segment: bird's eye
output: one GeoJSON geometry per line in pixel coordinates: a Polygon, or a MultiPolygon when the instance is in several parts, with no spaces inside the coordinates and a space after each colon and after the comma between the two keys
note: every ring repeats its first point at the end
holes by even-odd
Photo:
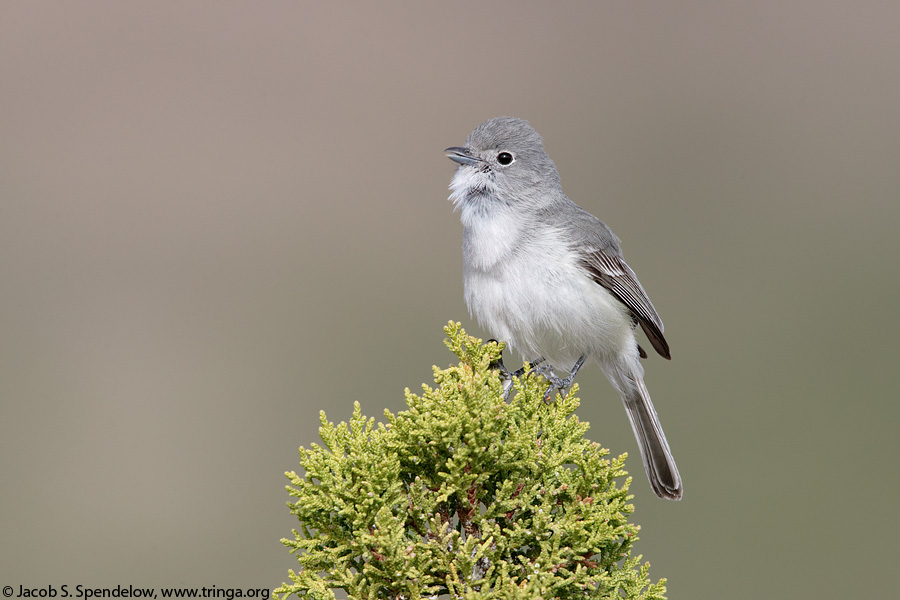
{"type": "Polygon", "coordinates": [[[503,151],[505,152],[500,152],[497,156],[497,162],[501,165],[505,166],[510,164],[514,161],[514,157],[511,153],[503,151]]]}

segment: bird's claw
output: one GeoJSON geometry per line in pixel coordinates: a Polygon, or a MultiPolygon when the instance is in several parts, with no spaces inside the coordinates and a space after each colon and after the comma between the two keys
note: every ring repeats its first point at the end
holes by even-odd
{"type": "Polygon", "coordinates": [[[543,365],[533,371],[544,377],[550,384],[544,395],[544,402],[550,402],[554,391],[561,391],[568,388],[573,382],[576,375],[586,360],[586,356],[581,356],[573,368],[565,378],[561,378],[556,375],[551,366],[547,365],[543,365]]]}
{"type": "MultiPolygon", "coordinates": [[[[526,366],[524,365],[515,371],[511,371],[505,366],[501,355],[495,360],[490,363],[490,368],[499,370],[503,382],[503,399],[507,400],[513,386],[513,380],[522,376],[526,373],[526,366]]],[[[539,357],[530,364],[532,368],[544,361],[543,357],[539,357]]],[[[491,339],[487,342],[497,342],[497,340],[491,339]]]]}

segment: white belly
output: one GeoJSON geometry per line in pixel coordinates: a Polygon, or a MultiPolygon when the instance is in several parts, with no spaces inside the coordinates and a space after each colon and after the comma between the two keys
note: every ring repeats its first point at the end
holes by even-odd
{"type": "MultiPolygon", "coordinates": [[[[465,298],[470,311],[490,334],[522,354],[523,359],[531,361],[542,356],[558,371],[569,370],[581,356],[587,355],[603,363],[620,354],[637,352],[631,318],[625,306],[601,286],[593,281],[577,263],[576,257],[551,235],[551,243],[532,237],[491,264],[481,264],[467,259],[464,276],[465,298]]],[[[477,252],[477,237],[469,237],[469,251],[477,252]]]]}

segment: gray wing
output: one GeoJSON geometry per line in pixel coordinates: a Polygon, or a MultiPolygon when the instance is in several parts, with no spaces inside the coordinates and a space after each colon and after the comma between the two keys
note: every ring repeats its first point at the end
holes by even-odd
{"type": "MultiPolygon", "coordinates": [[[[664,328],[663,323],[635,274],[623,259],[618,238],[607,225],[599,219],[572,203],[566,213],[566,229],[571,233],[570,242],[574,251],[579,252],[581,263],[591,277],[610,292],[629,309],[635,322],[640,325],[656,351],[667,360],[671,358],[669,347],[663,334],[664,328]]],[[[643,349],[639,349],[642,357],[646,357],[643,349]]]]}
{"type": "Polygon", "coordinates": [[[663,335],[664,327],[662,322],[645,291],[634,273],[617,252],[617,248],[613,246],[608,250],[596,248],[580,248],[584,253],[581,262],[595,281],[607,289],[617,298],[626,305],[647,336],[656,351],[666,359],[671,359],[669,347],[663,335]]]}

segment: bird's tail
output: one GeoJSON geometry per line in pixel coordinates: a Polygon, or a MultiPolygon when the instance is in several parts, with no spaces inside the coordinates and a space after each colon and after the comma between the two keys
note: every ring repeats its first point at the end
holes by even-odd
{"type": "Polygon", "coordinates": [[[638,443],[645,470],[653,490],[659,497],[674,500],[681,500],[683,492],[682,481],[648,391],[643,380],[643,370],[639,363],[635,362],[627,367],[620,365],[604,369],[611,381],[621,394],[634,433],[638,443]]]}

